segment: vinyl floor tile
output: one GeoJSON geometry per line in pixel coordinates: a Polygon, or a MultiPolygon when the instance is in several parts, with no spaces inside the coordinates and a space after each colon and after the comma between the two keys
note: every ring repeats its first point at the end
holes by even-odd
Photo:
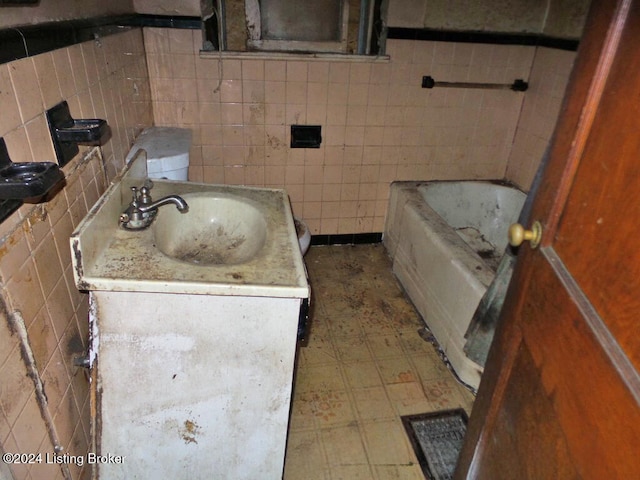
{"type": "Polygon", "coordinates": [[[343,479],[390,480],[394,479],[419,480],[424,478],[401,423],[400,416],[460,407],[470,413],[474,397],[465,387],[459,384],[440,358],[433,345],[422,338],[419,332],[425,325],[393,275],[390,260],[381,244],[374,245],[312,246],[305,257],[312,290],[312,319],[308,345],[299,350],[284,476],[284,480],[338,480],[343,479]]]}

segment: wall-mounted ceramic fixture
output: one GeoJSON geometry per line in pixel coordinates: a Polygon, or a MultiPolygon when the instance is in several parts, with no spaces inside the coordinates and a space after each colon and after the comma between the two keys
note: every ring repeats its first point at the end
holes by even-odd
{"type": "Polygon", "coordinates": [[[320,148],[322,139],[321,134],[321,125],[291,125],[291,139],[290,148],[320,148]]]}
{"type": "Polygon", "coordinates": [[[4,138],[0,138],[0,222],[4,220],[22,205],[25,199],[35,199],[43,196],[57,184],[64,179],[64,175],[57,164],[50,162],[23,162],[13,163],[10,159],[4,138]]]}
{"type": "Polygon", "coordinates": [[[103,145],[109,132],[109,128],[106,121],[101,119],[72,119],[67,102],[65,100],[47,111],[47,119],[52,138],[57,159],[59,165],[63,166],[71,160],[79,151],[78,144],[87,145],[103,145]]]}

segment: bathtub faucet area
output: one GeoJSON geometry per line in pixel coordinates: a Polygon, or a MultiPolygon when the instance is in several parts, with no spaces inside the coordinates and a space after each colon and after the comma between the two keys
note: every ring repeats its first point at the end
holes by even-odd
{"type": "Polygon", "coordinates": [[[137,187],[131,187],[132,193],[132,200],[128,207],[120,216],[119,220],[122,227],[129,230],[141,230],[149,227],[155,218],[158,208],[165,205],[173,204],[181,213],[186,213],[189,208],[187,202],[181,197],[177,195],[169,195],[161,198],[154,202],[150,194],[151,184],[140,187],[140,194],[137,187]]]}

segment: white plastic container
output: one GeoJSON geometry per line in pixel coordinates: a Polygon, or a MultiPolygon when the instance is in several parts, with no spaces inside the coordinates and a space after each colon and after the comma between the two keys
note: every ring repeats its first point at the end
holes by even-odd
{"type": "Polygon", "coordinates": [[[184,181],[188,180],[189,152],[191,144],[191,130],[173,127],[149,127],[138,136],[127,157],[127,163],[133,158],[139,149],[144,149],[147,154],[147,162],[148,174],[150,178],[164,178],[172,180],[184,181]]]}

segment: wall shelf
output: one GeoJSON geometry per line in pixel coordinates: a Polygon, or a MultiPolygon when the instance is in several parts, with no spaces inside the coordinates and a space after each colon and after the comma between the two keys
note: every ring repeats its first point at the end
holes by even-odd
{"type": "Polygon", "coordinates": [[[25,200],[36,200],[44,196],[56,185],[64,179],[64,175],[57,164],[50,162],[24,162],[12,163],[4,139],[0,137],[0,222],[5,220],[22,205],[25,200]]]}
{"type": "Polygon", "coordinates": [[[63,101],[46,112],[47,119],[57,159],[58,165],[63,166],[69,162],[79,151],[78,144],[87,145],[101,145],[105,143],[106,137],[109,133],[109,128],[106,121],[101,119],[84,119],[78,120],[72,118],[67,102],[63,101]]]}

